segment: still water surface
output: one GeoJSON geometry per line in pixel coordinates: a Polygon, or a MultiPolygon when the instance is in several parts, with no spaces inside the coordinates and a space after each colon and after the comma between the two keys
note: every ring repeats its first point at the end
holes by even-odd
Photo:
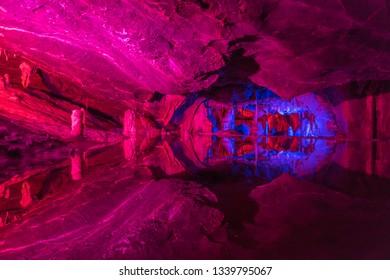
{"type": "Polygon", "coordinates": [[[373,259],[390,257],[390,218],[390,189],[389,142],[375,142],[363,141],[343,142],[293,137],[244,138],[237,137],[195,136],[186,140],[153,138],[134,138],[112,146],[82,148],[74,146],[46,150],[28,157],[2,159],[0,175],[0,258],[5,259],[312,259],[373,259]]]}

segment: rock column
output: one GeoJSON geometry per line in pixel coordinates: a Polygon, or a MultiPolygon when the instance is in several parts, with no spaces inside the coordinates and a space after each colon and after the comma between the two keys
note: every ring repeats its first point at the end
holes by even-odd
{"type": "Polygon", "coordinates": [[[126,160],[134,160],[135,158],[135,154],[136,138],[133,136],[123,141],[123,144],[124,156],[126,160]]]}
{"type": "Polygon", "coordinates": [[[84,134],[84,109],[79,109],[81,110],[74,110],[72,111],[71,122],[72,120],[71,129],[71,135],[74,136],[83,136],[84,134]]]}
{"type": "Polygon", "coordinates": [[[25,62],[22,62],[19,67],[20,67],[21,73],[22,71],[21,77],[22,85],[25,89],[26,88],[29,86],[30,82],[30,76],[32,71],[32,67],[25,62]]]}
{"type": "Polygon", "coordinates": [[[130,110],[125,111],[124,118],[123,136],[131,137],[135,135],[136,131],[136,120],[135,113],[132,109],[128,109],[130,110]]]}

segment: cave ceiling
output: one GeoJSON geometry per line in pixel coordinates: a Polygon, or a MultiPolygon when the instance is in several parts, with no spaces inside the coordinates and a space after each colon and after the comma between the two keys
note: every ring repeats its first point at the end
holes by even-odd
{"type": "Polygon", "coordinates": [[[238,1],[194,0],[140,1],[84,0],[80,1],[60,0],[34,0],[28,1],[2,0],[0,6],[0,45],[2,49],[1,74],[11,72],[11,80],[20,80],[19,62],[5,67],[5,57],[16,57],[36,68],[46,75],[58,78],[77,94],[93,96],[97,99],[117,102],[126,105],[134,101],[145,102],[156,92],[164,94],[186,94],[199,91],[212,96],[214,91],[219,94],[238,84],[252,83],[269,88],[284,98],[289,99],[300,94],[354,81],[377,80],[388,80],[390,68],[390,11],[388,1],[382,0],[303,0],[299,1],[285,0],[242,0],[238,1]]]}

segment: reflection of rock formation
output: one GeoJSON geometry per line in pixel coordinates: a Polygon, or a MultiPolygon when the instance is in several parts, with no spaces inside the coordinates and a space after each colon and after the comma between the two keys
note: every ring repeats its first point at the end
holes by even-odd
{"type": "Polygon", "coordinates": [[[21,162],[27,166],[27,170],[16,174],[0,184],[0,215],[3,225],[9,224],[13,221],[19,219],[25,211],[30,211],[27,209],[34,209],[26,206],[35,205],[48,196],[50,196],[59,191],[62,187],[71,185],[81,183],[84,176],[83,169],[90,166],[108,164],[113,160],[123,159],[119,145],[116,150],[112,151],[110,147],[103,148],[99,146],[92,147],[83,152],[74,149],[70,154],[68,148],[61,148],[57,150],[40,152],[40,158],[45,160],[44,164],[34,166],[28,158],[21,162]],[[105,149],[110,151],[104,154],[105,149]]]}
{"type": "Polygon", "coordinates": [[[324,140],[319,140],[291,137],[293,138],[284,137],[273,137],[248,140],[244,140],[238,137],[233,138],[221,137],[214,137],[215,141],[210,141],[208,146],[200,144],[199,139],[203,138],[211,140],[214,138],[209,136],[198,137],[197,142],[192,142],[192,147],[188,145],[184,145],[185,149],[185,154],[198,166],[202,166],[205,168],[221,162],[228,162],[246,164],[258,167],[256,168],[266,167],[288,172],[292,174],[303,175],[314,173],[329,162],[334,151],[334,143],[328,142],[324,140]],[[192,152],[187,150],[193,148],[192,152]]]}
{"type": "Polygon", "coordinates": [[[133,136],[123,141],[123,145],[124,155],[125,159],[130,160],[134,160],[135,158],[136,143],[136,139],[135,136],[133,136]]]}
{"type": "Polygon", "coordinates": [[[22,192],[22,197],[20,201],[20,205],[24,208],[28,206],[32,201],[31,192],[31,188],[30,184],[26,181],[22,184],[21,194],[22,192]]]}
{"type": "Polygon", "coordinates": [[[79,180],[81,180],[83,177],[83,157],[79,151],[75,150],[74,149],[71,153],[71,171],[72,179],[76,181],[79,180]]]}
{"type": "Polygon", "coordinates": [[[154,166],[161,169],[165,173],[168,175],[172,175],[180,173],[186,170],[184,163],[179,160],[175,155],[171,147],[167,141],[163,141],[162,145],[157,145],[154,149],[152,154],[144,158],[144,163],[150,166],[154,166]]]}
{"type": "MultiPolygon", "coordinates": [[[[387,230],[388,226],[389,192],[372,192],[374,187],[380,183],[384,190],[390,180],[372,181],[370,188],[362,189],[358,182],[378,176],[359,177],[350,184],[351,192],[359,191],[359,199],[347,194],[285,173],[302,174],[293,167],[288,167],[290,158],[295,158],[296,163],[306,169],[304,161],[314,165],[318,162],[327,161],[333,147],[326,142],[300,138],[270,137],[259,142],[239,137],[231,139],[211,136],[197,137],[185,142],[167,141],[144,145],[144,157],[140,156],[131,164],[123,159],[123,151],[120,145],[113,146],[103,152],[90,153],[88,173],[83,180],[77,181],[70,180],[67,167],[59,168],[32,178],[18,180],[18,192],[12,191],[11,196],[20,194],[22,183],[28,180],[31,194],[34,198],[42,184],[46,185],[32,207],[27,207],[21,216],[11,212],[0,211],[0,224],[8,223],[7,227],[0,227],[0,258],[115,259],[211,259],[232,258],[251,259],[314,255],[320,257],[324,254],[330,258],[342,253],[353,258],[361,238],[377,247],[366,246],[371,253],[386,244],[383,256],[388,253],[387,230]],[[150,165],[160,167],[166,173],[165,178],[153,179],[150,165]],[[339,244],[344,244],[352,235],[354,247],[349,249],[343,245],[331,246],[336,239],[339,244]],[[199,169],[195,177],[183,174],[195,166],[199,169]],[[315,247],[308,246],[296,253],[308,239],[315,247]],[[376,227],[379,231],[366,230],[376,227]],[[21,219],[16,223],[9,223],[16,219],[21,219]],[[265,184],[276,178],[271,184],[265,184]]],[[[346,186],[345,172],[339,171],[328,178],[346,186]]],[[[15,201],[20,208],[20,196],[15,201]]],[[[332,174],[336,170],[332,169],[326,174],[332,174]]]]}

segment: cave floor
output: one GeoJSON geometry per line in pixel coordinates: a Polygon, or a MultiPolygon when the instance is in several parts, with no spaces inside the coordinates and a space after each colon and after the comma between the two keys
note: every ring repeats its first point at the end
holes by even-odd
{"type": "Polygon", "coordinates": [[[388,259],[390,255],[390,219],[390,188],[389,141],[335,141],[295,138],[262,138],[257,140],[241,137],[198,136],[186,141],[174,139],[129,139],[121,143],[88,149],[58,143],[37,151],[34,155],[2,156],[0,176],[0,259],[388,259]]]}

